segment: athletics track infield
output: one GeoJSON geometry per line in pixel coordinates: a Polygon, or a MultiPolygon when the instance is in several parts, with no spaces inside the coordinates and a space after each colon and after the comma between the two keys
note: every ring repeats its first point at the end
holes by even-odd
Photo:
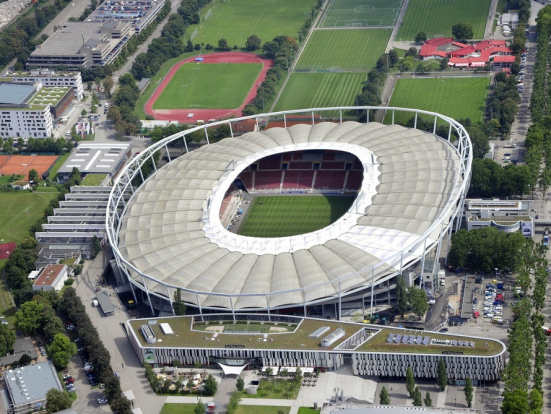
{"type": "Polygon", "coordinates": [[[239,117],[243,108],[255,98],[257,89],[259,85],[266,78],[266,73],[273,65],[272,61],[251,53],[239,52],[221,52],[203,55],[203,60],[201,64],[253,63],[262,63],[263,66],[242,104],[237,108],[219,109],[197,108],[191,109],[187,108],[177,109],[153,109],[153,105],[174,76],[180,67],[186,63],[195,62],[196,56],[183,60],[174,65],[168,72],[145,105],[144,112],[158,120],[162,120],[177,121],[181,123],[194,123],[198,120],[203,120],[228,118],[233,115],[239,117]]]}

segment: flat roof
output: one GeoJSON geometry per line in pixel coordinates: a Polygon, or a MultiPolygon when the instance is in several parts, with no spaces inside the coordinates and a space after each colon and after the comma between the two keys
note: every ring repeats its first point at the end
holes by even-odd
{"type": "Polygon", "coordinates": [[[80,54],[80,48],[83,44],[83,36],[86,41],[91,37],[101,38],[106,35],[99,33],[100,25],[96,23],[76,22],[68,22],[63,24],[61,28],[52,33],[50,37],[33,51],[31,56],[63,56],[80,54]]]}
{"type": "Polygon", "coordinates": [[[280,316],[278,321],[268,322],[269,315],[254,314],[254,320],[247,320],[245,315],[236,315],[237,318],[244,318],[235,322],[231,320],[214,319],[216,316],[209,315],[209,321],[202,322],[200,316],[190,316],[129,320],[128,324],[143,348],[157,347],[192,348],[218,348],[235,347],[247,349],[287,349],[350,352],[374,352],[440,354],[444,351],[451,352],[461,352],[466,355],[478,355],[482,356],[499,354],[504,348],[503,343],[491,339],[382,326],[320,319],[280,316]],[[420,336],[442,341],[448,340],[450,344],[433,344],[421,345],[398,342],[388,343],[390,334],[397,335],[420,336]],[[369,338],[354,348],[336,349],[341,344],[365,328],[369,338]],[[158,340],[155,344],[147,344],[140,331],[141,325],[148,324],[151,319],[158,322],[149,325],[158,340]],[[320,341],[340,328],[346,333],[329,347],[321,348],[320,341]],[[160,323],[170,323],[174,335],[165,335],[160,328],[160,323]],[[331,328],[318,337],[309,336],[322,327],[331,328]],[[451,345],[452,341],[468,342],[469,346],[451,345]],[[264,317],[264,322],[259,318],[264,317]],[[474,341],[474,346],[469,345],[474,341]]]}
{"type": "Polygon", "coordinates": [[[32,95],[37,86],[33,85],[25,84],[3,83],[0,83],[0,104],[10,105],[21,105],[26,104],[32,95]]]}
{"type": "Polygon", "coordinates": [[[47,265],[42,271],[32,286],[51,286],[55,281],[63,270],[68,267],[65,265],[47,265]]]}
{"type": "Polygon", "coordinates": [[[111,301],[108,295],[104,292],[98,292],[96,295],[96,299],[97,299],[104,313],[107,314],[114,313],[115,309],[115,307],[111,301]]]}
{"type": "Polygon", "coordinates": [[[48,362],[44,362],[30,365],[14,370],[9,370],[4,373],[5,383],[9,390],[13,400],[14,405],[28,404],[33,401],[45,399],[48,391],[53,388],[62,391],[61,387],[57,378],[57,374],[53,366],[48,362]]]}
{"type": "Polygon", "coordinates": [[[87,143],[81,142],[58,171],[60,173],[70,173],[75,166],[83,173],[96,173],[109,174],[113,172],[115,168],[119,165],[121,160],[126,154],[130,148],[130,144],[118,143],[87,143]]]}

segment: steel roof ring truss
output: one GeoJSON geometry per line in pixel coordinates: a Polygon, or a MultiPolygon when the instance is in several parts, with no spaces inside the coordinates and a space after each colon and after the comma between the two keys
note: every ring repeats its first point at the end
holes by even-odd
{"type": "Polygon", "coordinates": [[[361,107],[334,107],[280,112],[232,119],[189,129],[157,142],[130,161],[116,179],[109,198],[106,221],[107,233],[118,264],[133,286],[145,291],[147,295],[172,302],[175,289],[180,288],[186,302],[201,309],[225,309],[234,312],[253,309],[266,310],[307,305],[337,299],[363,291],[401,272],[413,263],[420,263],[423,270],[426,252],[436,247],[440,252],[443,235],[450,232],[461,209],[470,180],[472,149],[468,134],[461,125],[449,117],[426,111],[401,108],[361,107]],[[352,153],[360,159],[364,169],[362,186],[354,203],[342,219],[323,229],[309,234],[275,239],[261,239],[234,235],[222,227],[218,214],[226,188],[248,164],[268,155],[311,148],[339,150],[352,153]],[[158,151],[168,151],[168,144],[182,137],[187,150],[187,134],[203,129],[208,142],[208,128],[229,123],[232,137],[188,153],[164,166],[158,170],[152,156],[158,151]],[[399,111],[413,113],[416,126],[418,114],[434,117],[433,134],[412,128],[374,123],[342,122],[342,112],[350,110],[378,110],[399,111]],[[288,114],[312,114],[312,123],[246,134],[233,139],[233,125],[242,120],[255,119],[257,123],[268,118],[281,117],[286,125],[288,114]],[[141,165],[153,162],[154,172],[136,189],[130,184],[141,173],[141,165]],[[340,111],[341,117],[337,123],[315,121],[315,115],[325,111],[340,111]],[[434,136],[438,122],[450,125],[447,140],[434,136]]]}

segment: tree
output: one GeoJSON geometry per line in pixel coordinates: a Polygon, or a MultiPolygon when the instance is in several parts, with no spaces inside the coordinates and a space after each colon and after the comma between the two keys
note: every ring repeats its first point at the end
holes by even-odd
{"type": "Polygon", "coordinates": [[[422,406],[422,397],[419,387],[415,387],[414,391],[413,400],[413,406],[422,406]]]}
{"type": "Polygon", "coordinates": [[[81,114],[81,116],[85,116],[87,113],[88,112],[84,109],[82,109],[81,114]]]}
{"type": "Polygon", "coordinates": [[[31,334],[35,334],[37,329],[40,327],[42,319],[42,313],[44,305],[38,303],[34,301],[28,301],[30,302],[23,303],[20,310],[16,312],[15,317],[16,319],[15,326],[17,330],[31,334]]]}
{"type": "Polygon", "coordinates": [[[34,183],[38,182],[40,178],[38,173],[36,169],[31,169],[28,174],[28,179],[34,183]]]}
{"type": "Polygon", "coordinates": [[[414,59],[417,59],[418,57],[418,51],[416,47],[410,47],[405,53],[405,58],[410,57],[414,59]]]}
{"type": "Polygon", "coordinates": [[[207,378],[204,383],[204,387],[205,391],[208,395],[213,395],[217,392],[218,384],[216,380],[212,374],[209,374],[207,378]]]}
{"type": "Polygon", "coordinates": [[[410,366],[407,368],[406,377],[406,388],[410,397],[414,397],[415,387],[415,382],[413,372],[410,366]]]}
{"type": "Polygon", "coordinates": [[[202,400],[199,399],[195,407],[194,408],[194,414],[205,414],[205,407],[202,401],[202,400]]]}
{"type": "Polygon", "coordinates": [[[87,88],[88,92],[91,92],[93,84],[93,81],[87,81],[87,88]]]}
{"type": "Polygon", "coordinates": [[[72,403],[70,396],[67,392],[61,391],[53,388],[48,391],[46,395],[47,399],[46,406],[46,410],[48,414],[53,413],[64,410],[71,407],[72,403]]]}
{"type": "Polygon", "coordinates": [[[273,369],[271,367],[267,367],[265,371],[267,377],[270,378],[273,374],[273,369]]]}
{"type": "Polygon", "coordinates": [[[510,414],[527,413],[529,409],[529,404],[527,391],[521,388],[517,388],[517,389],[513,391],[505,392],[501,408],[501,412],[504,414],[510,414]]]}
{"type": "Polygon", "coordinates": [[[252,51],[260,49],[261,45],[261,40],[258,36],[254,35],[252,35],[247,38],[245,46],[247,50],[251,50],[252,51]]]}
{"type": "Polygon", "coordinates": [[[458,40],[463,41],[474,38],[473,37],[473,30],[472,25],[468,22],[465,21],[460,23],[455,24],[452,28],[452,32],[453,36],[458,40]]]}
{"type": "Polygon", "coordinates": [[[443,70],[449,69],[448,68],[449,59],[446,57],[447,58],[443,58],[440,62],[440,69],[443,70]]]}
{"type": "Polygon", "coordinates": [[[227,414],[234,414],[239,405],[240,400],[239,393],[235,392],[231,395],[229,402],[227,406],[227,414]]]}
{"type": "Polygon", "coordinates": [[[467,128],[471,141],[473,145],[473,156],[476,158],[483,159],[485,155],[489,150],[489,139],[488,137],[480,125],[474,124],[467,128]]]}
{"type": "Polygon", "coordinates": [[[13,346],[16,340],[16,337],[14,331],[4,324],[0,324],[0,355],[6,356],[9,352],[13,350],[13,346]]]}
{"type": "Polygon", "coordinates": [[[424,42],[428,39],[427,34],[423,31],[419,31],[415,36],[415,42],[419,43],[423,43],[424,42]]]}
{"type": "Polygon", "coordinates": [[[393,66],[399,61],[399,57],[397,52],[395,49],[391,49],[388,54],[389,60],[390,65],[393,66]]]}
{"type": "Polygon", "coordinates": [[[102,83],[103,83],[103,86],[104,90],[109,98],[111,97],[111,91],[113,87],[114,84],[113,79],[111,76],[106,76],[102,83]]]}
{"type": "Polygon", "coordinates": [[[178,369],[181,365],[181,363],[179,359],[174,359],[172,365],[174,366],[175,370],[175,377],[178,377],[178,369]]]}
{"type": "Polygon", "coordinates": [[[432,401],[430,393],[427,391],[424,399],[424,403],[426,407],[432,407],[432,401]]]}
{"type": "Polygon", "coordinates": [[[236,387],[238,391],[243,391],[244,387],[245,384],[243,379],[240,376],[237,378],[236,387]]]}
{"type": "Polygon", "coordinates": [[[543,403],[544,403],[542,395],[537,389],[533,388],[530,393],[529,395],[529,399],[530,413],[534,414],[543,412],[542,411],[543,403]]]}
{"type": "Polygon", "coordinates": [[[464,390],[467,404],[470,409],[472,405],[473,395],[473,388],[472,381],[468,376],[466,379],[466,385],[464,390]]]}
{"type": "Polygon", "coordinates": [[[177,288],[174,294],[174,296],[173,309],[176,316],[182,316],[186,314],[186,306],[182,299],[182,292],[180,288],[177,288]]]}
{"type": "Polygon", "coordinates": [[[379,397],[381,406],[382,405],[390,405],[390,400],[388,392],[385,386],[382,387],[379,397]]]}
{"type": "Polygon", "coordinates": [[[68,337],[63,334],[56,334],[49,350],[52,357],[53,362],[57,369],[61,370],[67,367],[71,357],[73,355],[76,353],[76,346],[68,337]]]}
{"type": "Polygon", "coordinates": [[[97,236],[94,235],[92,239],[91,254],[92,258],[95,258],[102,248],[101,247],[100,242],[97,236]]]}
{"type": "Polygon", "coordinates": [[[424,316],[428,309],[428,306],[426,292],[417,286],[411,286],[408,290],[408,300],[411,306],[412,311],[420,318],[424,316]]]}
{"type": "Polygon", "coordinates": [[[273,41],[268,41],[270,42],[265,42],[262,47],[262,49],[264,53],[267,57],[271,59],[275,59],[276,55],[279,51],[280,47],[278,43],[273,41]]]}
{"type": "Polygon", "coordinates": [[[448,380],[448,378],[444,360],[440,359],[438,363],[437,372],[437,380],[440,390],[440,391],[444,391],[446,387],[448,380]]]}
{"type": "Polygon", "coordinates": [[[229,50],[230,48],[226,39],[225,38],[221,38],[218,42],[218,45],[219,49],[224,50],[229,50]]]}
{"type": "Polygon", "coordinates": [[[24,366],[29,365],[32,361],[32,359],[30,355],[26,353],[24,353],[19,360],[18,363],[19,366],[24,366]]]}
{"type": "Polygon", "coordinates": [[[403,319],[404,315],[407,310],[407,292],[404,281],[403,275],[397,275],[397,285],[396,289],[397,299],[397,309],[400,314],[403,319]]]}

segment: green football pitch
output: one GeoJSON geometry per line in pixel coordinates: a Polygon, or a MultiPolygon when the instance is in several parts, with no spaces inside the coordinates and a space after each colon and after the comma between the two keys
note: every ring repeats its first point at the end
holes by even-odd
{"type": "Polygon", "coordinates": [[[338,219],[348,210],[356,197],[338,196],[272,196],[270,197],[257,197],[247,213],[244,222],[239,231],[240,235],[255,237],[284,237],[306,233],[318,230],[327,226],[338,219]]]}
{"type": "MultiPolygon", "coordinates": [[[[469,118],[474,122],[482,121],[489,87],[490,77],[475,77],[471,78],[432,78],[410,79],[398,79],[392,94],[389,106],[415,108],[439,113],[456,119],[469,118]]],[[[395,112],[395,122],[405,123],[414,115],[407,113],[401,113],[395,112]]],[[[385,123],[391,123],[391,114],[387,113],[385,123]]]]}
{"type": "Polygon", "coordinates": [[[469,22],[473,27],[474,40],[483,38],[489,11],[491,0],[409,0],[404,18],[395,40],[414,40],[416,34],[420,31],[424,31],[429,38],[440,36],[448,37],[452,37],[452,26],[458,23],[465,21],[469,22]]]}
{"type": "Polygon", "coordinates": [[[198,35],[192,39],[193,43],[209,43],[217,48],[219,38],[225,38],[230,46],[244,47],[248,36],[255,35],[259,37],[263,43],[271,40],[279,35],[291,36],[298,39],[298,33],[315,4],[316,0],[217,0],[211,3],[212,7],[206,6],[202,9],[202,24],[191,26],[186,31],[186,41],[197,27],[198,35]],[[205,21],[203,16],[211,10],[209,18],[205,21]]]}
{"type": "Polygon", "coordinates": [[[191,62],[181,66],[153,105],[153,109],[233,109],[241,106],[259,74],[263,65],[259,63],[241,64],[199,64],[191,62]]]}
{"type": "Polygon", "coordinates": [[[375,66],[378,59],[384,52],[392,31],[391,29],[337,29],[333,30],[314,30],[295,68],[298,71],[323,70],[339,68],[345,71],[368,71],[375,66]]]}
{"type": "Polygon", "coordinates": [[[326,13],[320,26],[318,27],[361,27],[384,26],[394,26],[396,19],[401,7],[402,0],[334,0],[330,8],[326,13]]]}
{"type": "Polygon", "coordinates": [[[365,74],[359,73],[293,73],[289,79],[275,107],[275,111],[279,111],[306,108],[319,108],[335,106],[352,106],[354,103],[355,96],[361,92],[361,86],[365,79],[365,74]]]}

